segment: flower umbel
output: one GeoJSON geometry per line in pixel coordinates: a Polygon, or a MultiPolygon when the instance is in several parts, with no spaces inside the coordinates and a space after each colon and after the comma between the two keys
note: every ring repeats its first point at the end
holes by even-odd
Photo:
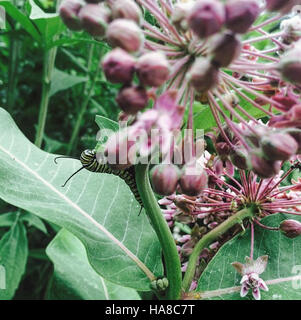
{"type": "Polygon", "coordinates": [[[241,282],[241,291],[240,293],[241,297],[245,297],[248,293],[251,288],[253,297],[257,300],[261,299],[260,289],[265,291],[269,290],[266,283],[258,276],[265,271],[267,264],[268,256],[262,256],[254,260],[248,257],[245,258],[245,264],[238,262],[233,262],[232,265],[242,276],[241,282]]]}

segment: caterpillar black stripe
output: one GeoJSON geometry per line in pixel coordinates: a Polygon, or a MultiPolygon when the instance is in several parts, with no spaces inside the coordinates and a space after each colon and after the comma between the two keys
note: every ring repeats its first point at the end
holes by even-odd
{"type": "MultiPolygon", "coordinates": [[[[82,167],[69,177],[63,186],[65,186],[70,179],[76,174],[83,169],[87,169],[89,171],[97,173],[102,173],[113,174],[119,177],[124,180],[129,187],[135,198],[143,208],[143,203],[141,199],[137,188],[135,176],[135,170],[133,166],[129,168],[122,170],[117,170],[113,169],[107,164],[99,163],[97,159],[95,150],[84,150],[81,154],[80,159],[82,167]]],[[[56,157],[55,160],[59,158],[67,158],[65,157],[56,157]]]]}

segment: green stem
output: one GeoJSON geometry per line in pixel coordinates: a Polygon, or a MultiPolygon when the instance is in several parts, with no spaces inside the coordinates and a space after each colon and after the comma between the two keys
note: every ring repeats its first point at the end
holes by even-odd
{"type": "Polygon", "coordinates": [[[148,174],[148,165],[138,164],[136,167],[136,180],[139,193],[144,205],[145,210],[158,237],[163,251],[166,271],[166,275],[169,281],[169,286],[166,293],[166,298],[170,300],[176,300],[180,299],[181,293],[181,286],[182,280],[181,265],[175,242],[167,223],[164,218],[150,185],[148,174]]]}
{"type": "Polygon", "coordinates": [[[235,215],[234,215],[229,218],[221,224],[202,237],[194,248],[191,254],[189,259],[187,269],[183,281],[183,288],[185,292],[189,291],[193,278],[195,274],[196,267],[201,251],[223,234],[236,224],[240,224],[244,219],[249,217],[253,217],[255,211],[252,207],[247,208],[247,207],[237,212],[235,215]]]}
{"type": "MultiPolygon", "coordinates": [[[[67,149],[67,155],[70,155],[72,151],[75,147],[76,141],[78,137],[80,129],[81,129],[82,123],[83,118],[89,104],[89,102],[94,91],[95,84],[99,73],[99,68],[97,68],[97,70],[94,75],[89,91],[86,95],[79,112],[69,143],[67,149]]],[[[91,44],[90,47],[88,57],[88,61],[87,68],[90,75],[91,72],[92,65],[93,59],[93,55],[95,44],[91,44]]],[[[83,89],[83,95],[85,95],[88,86],[88,82],[86,82],[83,89]]]]}
{"type": "Polygon", "coordinates": [[[9,76],[8,82],[7,97],[7,101],[8,113],[12,113],[14,107],[16,95],[17,79],[18,54],[20,43],[19,41],[13,38],[11,38],[10,49],[10,60],[8,78],[9,76]]]}
{"type": "Polygon", "coordinates": [[[38,121],[37,132],[35,141],[35,145],[40,148],[42,144],[44,135],[45,127],[47,116],[48,108],[50,97],[51,80],[57,51],[57,47],[47,50],[46,50],[44,54],[43,72],[43,76],[42,83],[43,81],[42,92],[42,96],[40,106],[39,117],[38,121]]]}

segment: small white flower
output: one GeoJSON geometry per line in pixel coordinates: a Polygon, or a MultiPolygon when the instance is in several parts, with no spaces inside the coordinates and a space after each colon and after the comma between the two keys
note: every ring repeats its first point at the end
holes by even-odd
{"type": "Polygon", "coordinates": [[[266,283],[258,276],[265,271],[267,263],[268,256],[261,256],[254,261],[248,257],[245,258],[246,262],[244,264],[237,262],[232,263],[232,265],[242,276],[241,283],[240,281],[241,287],[241,291],[240,293],[241,297],[245,297],[248,293],[251,288],[254,299],[259,300],[261,299],[260,289],[265,291],[269,290],[266,283]]]}

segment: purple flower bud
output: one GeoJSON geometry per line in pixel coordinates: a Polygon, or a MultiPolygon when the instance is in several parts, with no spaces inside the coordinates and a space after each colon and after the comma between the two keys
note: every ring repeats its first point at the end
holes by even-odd
{"type": "Polygon", "coordinates": [[[170,71],[169,64],[165,56],[158,52],[151,52],[143,55],[139,58],[138,62],[136,67],[138,76],[141,84],[145,86],[151,86],[158,87],[165,83],[169,76],[170,71]]]}
{"type": "Polygon", "coordinates": [[[298,148],[298,144],[294,138],[288,134],[284,133],[274,133],[262,138],[260,142],[261,147],[264,154],[267,159],[272,160],[287,160],[297,152],[298,148]]]}
{"type": "Polygon", "coordinates": [[[150,173],[151,180],[152,184],[154,190],[157,194],[167,196],[172,194],[176,191],[177,185],[179,180],[180,172],[177,166],[170,164],[161,164],[153,167],[150,173]]]}
{"type": "Polygon", "coordinates": [[[236,33],[245,33],[249,29],[256,19],[260,12],[260,8],[256,1],[252,0],[231,0],[226,3],[226,27],[232,31],[236,33]]]}
{"type": "Polygon", "coordinates": [[[236,146],[231,150],[230,154],[230,158],[233,164],[233,165],[242,170],[247,170],[249,169],[248,158],[248,153],[246,149],[241,146],[236,146]]]}
{"type": "Polygon", "coordinates": [[[218,35],[214,41],[212,51],[212,56],[213,54],[212,60],[213,64],[217,66],[218,67],[225,67],[229,65],[235,59],[239,56],[241,49],[241,43],[235,34],[229,33],[223,33],[225,34],[218,35]]]}
{"type": "Polygon", "coordinates": [[[79,17],[82,23],[83,28],[91,35],[94,37],[103,37],[105,34],[109,20],[110,16],[110,12],[108,8],[101,4],[102,5],[94,4],[87,4],[81,9],[79,13],[79,17]]]}
{"type": "Polygon", "coordinates": [[[130,86],[128,87],[124,87],[119,93],[116,99],[117,102],[119,106],[125,113],[130,114],[135,114],[139,111],[146,107],[146,106],[148,102],[148,96],[147,92],[144,87],[138,86],[130,86]]]}
{"type": "Polygon", "coordinates": [[[181,190],[183,194],[190,196],[197,196],[207,187],[208,179],[207,175],[204,169],[198,167],[194,164],[189,164],[185,166],[184,166],[182,175],[181,176],[179,184],[180,184],[181,190]]]}
{"type": "Polygon", "coordinates": [[[267,160],[264,158],[260,156],[255,153],[251,154],[251,165],[252,169],[259,177],[264,179],[273,177],[274,176],[279,173],[279,172],[281,168],[281,162],[277,161],[273,161],[267,160]]]}
{"type": "Polygon", "coordinates": [[[280,11],[283,13],[288,13],[295,5],[300,4],[300,1],[298,0],[266,0],[266,8],[270,11],[280,11]]]}
{"type": "Polygon", "coordinates": [[[188,17],[188,22],[189,26],[193,31],[196,35],[202,38],[208,37],[218,32],[221,28],[224,22],[225,18],[225,12],[223,4],[216,0],[198,0],[192,8],[188,17]]]}
{"type": "Polygon", "coordinates": [[[107,79],[109,81],[113,83],[120,83],[127,84],[131,82],[133,78],[135,70],[135,59],[125,51],[119,48],[116,48],[107,54],[104,58],[102,62],[102,66],[107,79]]]}
{"type": "Polygon", "coordinates": [[[299,221],[293,220],[286,220],[282,221],[279,228],[281,228],[280,229],[286,237],[291,238],[295,238],[301,235],[301,224],[299,221]]]}
{"type": "Polygon", "coordinates": [[[136,22],[139,26],[141,22],[141,16],[142,16],[140,7],[132,0],[117,0],[119,1],[115,1],[112,7],[112,11],[113,19],[127,19],[136,22]]]}
{"type": "Polygon", "coordinates": [[[292,49],[287,52],[282,58],[279,65],[279,70],[284,78],[288,81],[294,84],[301,85],[301,62],[300,58],[301,54],[301,43],[298,42],[295,48],[292,49]]]}
{"type": "Polygon", "coordinates": [[[134,22],[130,20],[124,19],[117,19],[111,22],[107,30],[107,39],[111,46],[116,47],[120,47],[125,50],[129,52],[135,52],[139,51],[144,41],[144,37],[142,32],[138,25],[134,22]]]}
{"type": "Polygon", "coordinates": [[[188,79],[189,79],[193,87],[199,92],[203,92],[207,91],[216,85],[217,85],[218,81],[219,75],[218,69],[214,66],[213,66],[209,60],[205,58],[198,58],[193,65],[188,75],[188,79]]]}
{"type": "Polygon", "coordinates": [[[82,7],[82,3],[80,1],[74,0],[64,0],[59,8],[59,13],[64,23],[69,29],[74,31],[78,31],[82,29],[82,24],[78,16],[79,12],[80,11],[82,7]]]}

